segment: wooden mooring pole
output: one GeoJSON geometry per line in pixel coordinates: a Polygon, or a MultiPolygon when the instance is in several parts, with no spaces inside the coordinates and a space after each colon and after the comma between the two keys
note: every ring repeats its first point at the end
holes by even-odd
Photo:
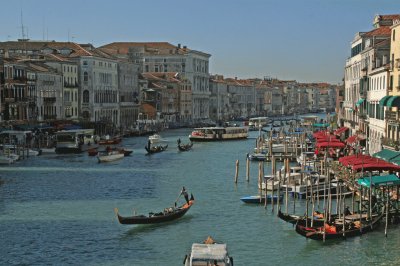
{"type": "Polygon", "coordinates": [[[235,166],[236,165],[234,182],[237,183],[238,179],[239,169],[239,160],[236,160],[235,166]]]}

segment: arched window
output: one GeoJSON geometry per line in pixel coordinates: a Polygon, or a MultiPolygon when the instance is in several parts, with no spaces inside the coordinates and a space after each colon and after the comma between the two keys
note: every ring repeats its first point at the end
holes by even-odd
{"type": "Polygon", "coordinates": [[[83,103],[89,103],[89,91],[87,90],[86,89],[83,93],[83,103]]]}

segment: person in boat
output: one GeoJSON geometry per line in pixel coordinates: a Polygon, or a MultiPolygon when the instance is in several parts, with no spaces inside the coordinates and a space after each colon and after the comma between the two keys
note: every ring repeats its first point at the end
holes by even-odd
{"type": "Polygon", "coordinates": [[[179,137],[177,141],[178,145],[182,144],[181,143],[181,139],[179,137]]]}
{"type": "Polygon", "coordinates": [[[183,187],[181,191],[181,195],[183,195],[188,205],[189,203],[189,197],[187,192],[184,186],[183,187]]]}
{"type": "Polygon", "coordinates": [[[349,206],[346,206],[344,214],[345,216],[350,215],[352,214],[349,209],[349,206]]]}
{"type": "Polygon", "coordinates": [[[152,141],[148,140],[147,146],[150,151],[151,148],[151,142],[152,141]]]}

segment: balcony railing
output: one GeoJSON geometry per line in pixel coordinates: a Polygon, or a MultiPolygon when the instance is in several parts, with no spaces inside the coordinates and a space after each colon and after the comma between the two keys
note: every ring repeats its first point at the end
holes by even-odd
{"type": "Polygon", "coordinates": [[[367,120],[367,116],[368,117],[366,113],[362,112],[359,112],[358,115],[359,119],[365,120],[366,118],[367,120]]]}
{"type": "Polygon", "coordinates": [[[64,106],[68,106],[66,107],[72,106],[72,102],[70,101],[64,101],[64,106]]]}
{"type": "Polygon", "coordinates": [[[396,141],[390,138],[381,138],[381,144],[385,146],[387,146],[394,149],[398,150],[399,146],[400,146],[400,142],[398,140],[396,141]]]}
{"type": "Polygon", "coordinates": [[[396,111],[386,111],[385,118],[386,120],[391,121],[397,121],[398,119],[398,112],[396,111]]]}
{"type": "Polygon", "coordinates": [[[13,97],[11,98],[10,96],[9,98],[5,98],[5,102],[8,103],[13,103],[17,101],[17,99],[13,97]]]}

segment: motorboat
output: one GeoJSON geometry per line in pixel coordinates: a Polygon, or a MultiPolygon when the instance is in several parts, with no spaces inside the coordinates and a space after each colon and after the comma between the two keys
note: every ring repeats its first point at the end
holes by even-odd
{"type": "Polygon", "coordinates": [[[99,164],[100,163],[106,162],[110,162],[118,160],[123,158],[124,156],[124,154],[119,152],[120,151],[111,151],[103,154],[98,154],[97,156],[99,164]]]}
{"type": "Polygon", "coordinates": [[[233,258],[229,256],[226,244],[222,243],[218,243],[214,241],[210,236],[202,243],[193,243],[190,254],[186,255],[183,262],[184,266],[199,266],[216,265],[233,266],[233,258]]]}

